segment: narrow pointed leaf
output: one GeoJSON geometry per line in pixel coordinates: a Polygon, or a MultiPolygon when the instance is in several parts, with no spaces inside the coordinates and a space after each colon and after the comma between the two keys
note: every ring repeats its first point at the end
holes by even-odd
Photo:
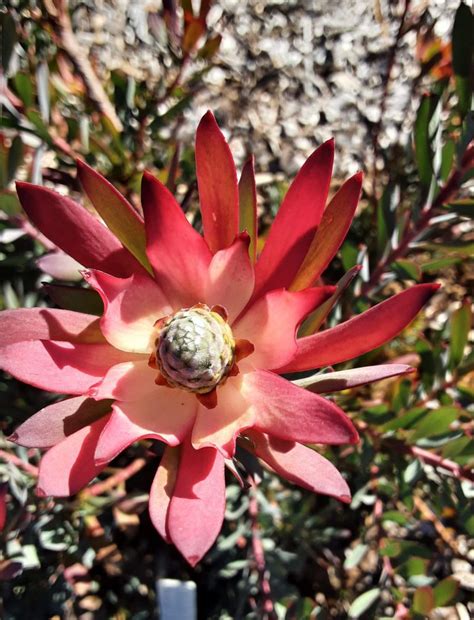
{"type": "Polygon", "coordinates": [[[338,250],[346,235],[352,221],[359,200],[362,184],[362,173],[358,173],[345,182],[332,199],[325,210],[318,228],[306,256],[291,285],[289,290],[300,290],[313,285],[316,280],[326,268],[338,250]]]}
{"type": "Polygon", "coordinates": [[[230,149],[211,112],[207,112],[199,124],[196,135],[196,170],[204,233],[204,237],[213,253],[230,245],[233,241],[239,229],[238,190],[236,170],[230,149]]]}
{"type": "Polygon", "coordinates": [[[85,267],[96,268],[120,277],[127,276],[141,268],[135,258],[125,249],[114,235],[97,219],[84,208],[69,198],[44,187],[22,182],[17,182],[17,190],[22,206],[33,223],[43,234],[57,246],[76,260],[85,267]]]}
{"type": "Polygon", "coordinates": [[[309,158],[301,169],[288,190],[270,230],[268,238],[256,266],[256,285],[254,297],[260,296],[269,290],[289,286],[296,274],[307,252],[322,217],[329,189],[332,171],[334,154],[334,140],[329,140],[319,147],[309,158]]]}
{"type": "Polygon", "coordinates": [[[329,314],[351,282],[357,276],[361,269],[361,265],[357,265],[350,269],[339,281],[336,286],[336,289],[332,296],[319,306],[308,318],[303,324],[299,332],[300,337],[308,336],[317,332],[326,319],[329,314]]]}
{"type": "Polygon", "coordinates": [[[464,351],[468,341],[469,332],[472,326],[472,314],[471,301],[468,299],[463,302],[461,307],[453,314],[451,321],[451,335],[449,357],[450,368],[456,368],[461,362],[464,355],[464,351]]]}
{"type": "Polygon", "coordinates": [[[258,230],[257,232],[257,197],[254,166],[254,157],[252,156],[244,165],[239,182],[239,208],[240,214],[239,231],[245,231],[249,234],[250,238],[249,254],[253,263],[256,259],[257,243],[258,230]]]}
{"type": "Polygon", "coordinates": [[[412,287],[396,295],[365,312],[333,328],[297,340],[297,352],[292,361],[277,371],[281,373],[296,372],[330,365],[351,359],[374,349],[389,341],[404,329],[414,318],[423,306],[438,289],[440,285],[434,284],[420,284],[412,287]]]}
{"type": "Polygon", "coordinates": [[[78,177],[89,199],[110,230],[151,274],[151,268],[146,253],[145,227],[142,219],[132,206],[109,181],[89,166],[85,162],[78,160],[77,165],[78,177]]]}
{"type": "Polygon", "coordinates": [[[383,364],[385,365],[372,366],[314,375],[309,377],[293,381],[294,384],[316,393],[324,393],[344,390],[392,377],[414,372],[415,369],[405,364],[383,364]]]}

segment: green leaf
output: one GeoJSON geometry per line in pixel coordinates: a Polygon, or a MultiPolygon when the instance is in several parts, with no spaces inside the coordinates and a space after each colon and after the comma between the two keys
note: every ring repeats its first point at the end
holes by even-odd
{"type": "Polygon", "coordinates": [[[357,263],[358,258],[359,254],[359,249],[355,245],[348,241],[345,241],[340,250],[342,263],[345,270],[349,270],[354,267],[357,263]]]}
{"type": "Polygon", "coordinates": [[[386,250],[390,249],[390,240],[394,232],[396,221],[396,211],[400,198],[400,188],[396,185],[391,184],[386,187],[380,200],[377,206],[377,244],[378,256],[382,256],[386,250]]]}
{"type": "Polygon", "coordinates": [[[34,126],[36,130],[36,134],[43,140],[49,144],[52,142],[47,125],[44,122],[40,114],[35,110],[30,110],[25,114],[28,119],[34,126]]]}
{"type": "Polygon", "coordinates": [[[474,217],[474,201],[467,199],[461,199],[446,206],[451,211],[463,217],[472,218],[474,217]]]}
{"type": "Polygon", "coordinates": [[[450,430],[450,426],[458,417],[460,413],[459,409],[452,407],[442,407],[436,410],[428,412],[424,417],[417,425],[414,433],[410,437],[410,442],[415,442],[420,438],[436,436],[445,433],[450,430]]]}
{"type": "Polygon", "coordinates": [[[433,589],[429,586],[424,586],[416,590],[414,595],[412,609],[414,612],[425,616],[429,614],[435,605],[433,589]]]}
{"type": "Polygon", "coordinates": [[[400,259],[391,265],[392,270],[402,279],[411,279],[417,281],[421,280],[421,270],[419,266],[415,262],[405,259],[400,259]]]}
{"type": "Polygon", "coordinates": [[[429,187],[433,174],[433,155],[431,145],[430,122],[439,100],[438,96],[431,94],[423,96],[417,114],[415,122],[414,131],[415,153],[417,165],[421,182],[425,187],[429,187]]]}
{"type": "Polygon", "coordinates": [[[334,306],[337,302],[345,290],[360,271],[360,266],[355,266],[346,273],[339,281],[336,286],[336,289],[332,296],[328,299],[320,306],[306,319],[301,328],[299,334],[300,337],[309,335],[315,333],[321,326],[324,322],[334,306]]]}
{"type": "Polygon", "coordinates": [[[441,163],[439,174],[441,181],[446,181],[451,171],[454,159],[455,151],[455,142],[452,140],[448,140],[442,148],[441,163]]]}
{"type": "Polygon", "coordinates": [[[406,469],[403,474],[403,479],[406,484],[411,485],[415,483],[421,476],[423,472],[422,466],[419,460],[415,459],[410,463],[406,469]]]}
{"type": "Polygon", "coordinates": [[[456,12],[452,33],[452,47],[453,65],[456,81],[456,89],[458,96],[458,105],[460,114],[463,118],[471,107],[472,90],[471,79],[471,71],[474,49],[474,17],[470,8],[463,2],[461,2],[456,12]]]}
{"type": "Polygon", "coordinates": [[[345,570],[349,570],[357,566],[367,553],[368,549],[368,545],[364,544],[358,544],[357,546],[350,550],[346,557],[345,561],[343,566],[345,570]]]}
{"type": "Polygon", "coordinates": [[[7,13],[0,13],[0,25],[1,57],[1,63],[4,73],[7,74],[12,54],[17,41],[16,25],[15,21],[10,13],[6,12],[7,13]]]}
{"type": "Polygon", "coordinates": [[[257,243],[257,196],[255,179],[254,160],[253,156],[244,164],[238,186],[239,192],[239,209],[240,213],[239,228],[240,231],[247,231],[250,237],[249,255],[254,263],[256,259],[257,243]]]}
{"type": "Polygon", "coordinates": [[[386,521],[390,521],[396,523],[400,525],[405,525],[408,521],[407,517],[400,512],[398,511],[387,511],[383,513],[382,518],[382,522],[386,521]]]}
{"type": "Polygon", "coordinates": [[[151,267],[146,254],[146,241],[144,223],[138,214],[130,204],[113,185],[84,162],[80,161],[78,165],[78,177],[88,197],[99,214],[112,232],[122,243],[140,262],[151,274],[151,267]]]}
{"type": "Polygon", "coordinates": [[[15,192],[5,191],[0,191],[0,210],[9,215],[15,215],[21,212],[21,207],[17,196],[15,192]]]}
{"type": "Polygon", "coordinates": [[[468,341],[469,332],[472,324],[472,312],[470,300],[466,299],[458,310],[453,313],[451,320],[451,335],[449,355],[449,365],[451,369],[458,367],[463,359],[464,351],[468,341]]]}
{"type": "Polygon", "coordinates": [[[359,618],[371,607],[378,601],[381,592],[380,588],[374,588],[359,596],[353,601],[350,607],[348,612],[349,618],[359,618]]]}
{"type": "Polygon", "coordinates": [[[409,429],[414,427],[419,419],[425,416],[426,412],[426,409],[422,407],[417,407],[407,412],[394,420],[392,420],[383,427],[383,431],[394,431],[400,429],[409,429]]]}
{"type": "Polygon", "coordinates": [[[16,92],[22,101],[26,108],[30,107],[33,103],[34,99],[34,91],[32,82],[31,77],[28,73],[19,72],[14,76],[13,80],[16,92]]]}
{"type": "Polygon", "coordinates": [[[7,177],[9,182],[15,178],[15,174],[18,167],[22,162],[23,158],[23,143],[20,136],[18,134],[13,140],[10,149],[8,153],[8,172],[7,177]]]}
{"type": "Polygon", "coordinates": [[[445,606],[452,602],[455,597],[456,597],[459,587],[457,580],[452,577],[448,577],[437,584],[437,585],[434,589],[434,599],[435,607],[440,607],[445,606]]]}
{"type": "Polygon", "coordinates": [[[461,257],[452,256],[452,257],[443,258],[426,263],[423,265],[421,267],[422,272],[430,273],[437,272],[447,267],[460,263],[462,259],[461,257]]]}

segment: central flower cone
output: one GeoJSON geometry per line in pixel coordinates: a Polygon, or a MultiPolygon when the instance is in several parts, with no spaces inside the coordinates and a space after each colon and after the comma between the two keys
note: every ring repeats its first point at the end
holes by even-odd
{"type": "Polygon", "coordinates": [[[180,387],[186,390],[204,394],[210,392],[227,377],[234,364],[235,350],[235,344],[230,327],[221,315],[203,305],[179,311],[161,323],[156,349],[156,362],[164,379],[173,386],[180,387]]]}

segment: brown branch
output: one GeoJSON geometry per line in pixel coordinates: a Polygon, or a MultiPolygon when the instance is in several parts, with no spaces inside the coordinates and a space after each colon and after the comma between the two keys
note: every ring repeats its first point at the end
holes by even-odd
{"type": "Polygon", "coordinates": [[[86,488],[82,491],[82,497],[91,497],[100,495],[110,490],[124,482],[141,470],[146,465],[147,460],[143,458],[137,458],[128,465],[106,479],[90,486],[86,488]]]}
{"type": "Polygon", "coordinates": [[[54,4],[49,2],[45,4],[48,15],[57,37],[60,46],[68,56],[85,85],[87,93],[89,98],[110,121],[114,127],[119,132],[123,130],[123,126],[100,81],[97,77],[86,54],[78,42],[73,31],[71,22],[67,7],[67,0],[55,0],[54,4]]]}
{"type": "Polygon", "coordinates": [[[459,547],[455,538],[449,529],[443,525],[437,516],[426,503],[419,496],[414,496],[413,501],[416,508],[420,513],[423,519],[427,521],[430,521],[442,540],[447,544],[456,555],[462,556],[459,547]]]}
{"type": "Polygon", "coordinates": [[[259,511],[257,495],[257,482],[249,475],[248,480],[250,485],[249,500],[249,513],[251,521],[252,549],[256,567],[259,574],[263,603],[263,612],[261,616],[262,620],[273,620],[277,617],[275,613],[271,594],[271,590],[268,571],[266,567],[264,551],[260,533],[260,528],[258,522],[258,517],[259,511]]]}

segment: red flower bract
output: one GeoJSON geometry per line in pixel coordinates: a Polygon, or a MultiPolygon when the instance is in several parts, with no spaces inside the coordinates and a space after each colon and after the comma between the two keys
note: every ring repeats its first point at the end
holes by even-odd
{"type": "Polygon", "coordinates": [[[231,467],[237,441],[281,476],[308,489],[349,502],[351,491],[332,463],[304,444],[340,444],[357,442],[358,436],[351,422],[336,405],[318,394],[409,372],[407,365],[387,365],[320,375],[297,386],[277,374],[308,370],[348,360],[385,343],[403,329],[437,288],[433,285],[418,285],[332,329],[297,339],[299,324],[334,294],[334,286],[313,286],[337,250],[349,226],[359,198],[362,179],[359,173],[346,182],[325,209],[332,171],[333,141],[326,142],[310,157],[290,187],[256,264],[248,250],[256,245],[253,167],[247,165],[239,187],[231,152],[211,113],[207,113],[199,125],[196,144],[196,163],[204,236],[192,228],[172,194],[153,176],[145,172],[142,185],[143,220],[110,183],[82,162],[78,162],[79,177],[90,199],[109,228],[76,203],[48,189],[19,182],[18,195],[32,222],[57,246],[85,267],[84,277],[105,303],[102,318],[63,310],[41,308],[6,311],[1,314],[1,367],[21,380],[40,388],[73,396],[43,409],[19,427],[12,439],[25,446],[49,448],[41,461],[38,485],[39,494],[65,496],[79,491],[125,448],[139,439],[150,438],[167,444],[150,492],[150,515],[157,529],[193,566],[204,555],[220,531],[225,507],[224,465],[231,467]],[[250,222],[252,238],[239,230],[243,221],[250,222]]]}

